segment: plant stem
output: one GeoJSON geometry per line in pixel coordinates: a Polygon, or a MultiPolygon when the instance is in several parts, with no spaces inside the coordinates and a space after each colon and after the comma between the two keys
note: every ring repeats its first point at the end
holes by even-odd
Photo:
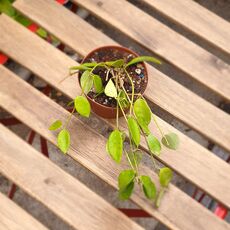
{"type": "Polygon", "coordinates": [[[74,112],[75,111],[75,107],[74,106],[72,111],[69,115],[64,126],[64,129],[66,129],[74,112]]]}
{"type": "Polygon", "coordinates": [[[165,187],[161,187],[160,190],[160,191],[157,197],[155,204],[157,208],[160,206],[161,201],[166,189],[165,187]]]}
{"type": "Polygon", "coordinates": [[[125,72],[129,79],[131,84],[132,90],[131,98],[130,111],[130,115],[132,113],[132,109],[134,100],[134,95],[135,91],[134,86],[132,79],[126,69],[124,67],[125,72]]]}
{"type": "Polygon", "coordinates": [[[135,170],[129,157],[127,152],[125,151],[124,151],[128,160],[128,161],[130,165],[134,172],[135,171],[136,173],[136,170],[135,170]]]}

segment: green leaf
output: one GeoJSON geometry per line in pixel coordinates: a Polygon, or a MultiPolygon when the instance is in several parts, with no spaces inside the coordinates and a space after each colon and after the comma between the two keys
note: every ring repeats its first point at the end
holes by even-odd
{"type": "Polygon", "coordinates": [[[10,1],[8,0],[1,0],[0,3],[0,13],[4,13],[11,17],[15,17],[17,14],[16,10],[14,9],[10,1]]]}
{"type": "Polygon", "coordinates": [[[82,66],[89,67],[94,67],[99,63],[94,62],[90,62],[88,63],[83,63],[82,66]]]}
{"type": "Polygon", "coordinates": [[[123,190],[134,180],[135,176],[135,172],[132,170],[124,170],[119,174],[118,181],[118,186],[120,190],[123,190]]]}
{"type": "Polygon", "coordinates": [[[84,93],[87,95],[91,89],[93,85],[93,78],[91,74],[90,75],[90,71],[86,70],[87,71],[84,71],[80,79],[80,83],[81,87],[82,88],[84,93]]]}
{"type": "Polygon", "coordinates": [[[121,190],[119,190],[119,199],[121,200],[125,200],[129,199],[133,191],[134,187],[134,182],[132,181],[125,189],[121,190]]]}
{"type": "Polygon", "coordinates": [[[111,97],[116,98],[117,96],[117,90],[112,80],[111,78],[105,87],[104,93],[108,96],[111,97]]]}
{"type": "Polygon", "coordinates": [[[120,163],[122,157],[123,145],[122,133],[118,130],[114,130],[110,135],[108,141],[108,152],[111,156],[115,162],[120,163]]]}
{"type": "Polygon", "coordinates": [[[38,29],[36,32],[39,36],[43,38],[47,38],[48,34],[47,35],[47,31],[46,31],[42,28],[41,27],[39,28],[38,29]]]}
{"type": "Polygon", "coordinates": [[[161,167],[159,174],[159,178],[161,186],[166,187],[167,187],[172,178],[173,174],[172,170],[170,168],[166,167],[162,168],[161,167]]]}
{"type": "Polygon", "coordinates": [[[145,132],[148,131],[149,133],[148,126],[151,120],[151,111],[148,105],[144,99],[139,98],[139,99],[136,100],[134,104],[134,112],[138,122],[141,127],[145,132]]]}
{"type": "Polygon", "coordinates": [[[144,176],[140,176],[140,181],[141,179],[142,186],[144,193],[147,198],[152,200],[155,199],[156,195],[156,189],[155,185],[152,181],[150,177],[146,176],[142,175],[144,176]]]}
{"type": "Polygon", "coordinates": [[[66,154],[69,148],[70,144],[70,135],[68,131],[69,130],[63,129],[63,131],[62,129],[58,135],[57,140],[58,146],[63,153],[66,154]]]}
{"type": "Polygon", "coordinates": [[[117,59],[119,60],[106,62],[104,63],[108,66],[111,66],[117,68],[121,68],[124,64],[124,60],[122,59],[117,59]]]}
{"type": "Polygon", "coordinates": [[[16,21],[23,25],[27,27],[28,26],[33,22],[24,16],[20,14],[18,14],[15,18],[16,21]]]}
{"type": "Polygon", "coordinates": [[[133,59],[129,62],[127,63],[126,67],[127,67],[129,66],[137,63],[146,61],[147,62],[152,62],[157,64],[161,64],[161,61],[156,58],[149,56],[139,56],[141,57],[137,57],[133,59]]]}
{"type": "Polygon", "coordinates": [[[139,126],[136,121],[133,117],[128,117],[128,126],[129,132],[133,141],[138,148],[140,141],[140,130],[139,126]]]}
{"type": "Polygon", "coordinates": [[[157,138],[155,137],[151,134],[149,134],[147,138],[147,141],[149,149],[151,152],[152,153],[156,155],[160,155],[161,147],[161,145],[157,138]]]}
{"type": "Polygon", "coordinates": [[[93,75],[93,82],[96,93],[102,93],[104,89],[103,86],[102,82],[101,77],[97,75],[93,75]]]}
{"type": "Polygon", "coordinates": [[[82,96],[77,96],[74,101],[75,108],[76,110],[81,116],[85,117],[89,117],[91,108],[90,109],[90,104],[87,99],[86,97],[82,96]]]}
{"type": "Polygon", "coordinates": [[[163,136],[161,141],[163,145],[170,149],[175,150],[178,148],[179,144],[179,136],[178,138],[177,134],[173,133],[168,133],[170,134],[167,134],[163,136]]]}
{"type": "Polygon", "coordinates": [[[49,128],[49,130],[53,131],[58,129],[62,126],[62,122],[59,120],[57,120],[51,124],[49,128]]]}
{"type": "Polygon", "coordinates": [[[91,70],[91,68],[86,66],[83,64],[82,65],[74,66],[73,66],[69,68],[70,72],[72,70],[91,70]]]}
{"type": "Polygon", "coordinates": [[[135,167],[137,163],[137,166],[139,165],[142,159],[142,155],[143,155],[141,151],[139,150],[134,151],[136,152],[128,152],[128,155],[130,160],[133,167],[135,167]]]}

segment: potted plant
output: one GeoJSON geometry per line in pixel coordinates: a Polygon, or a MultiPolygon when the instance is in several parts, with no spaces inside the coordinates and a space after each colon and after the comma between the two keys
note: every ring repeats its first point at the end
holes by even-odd
{"type": "Polygon", "coordinates": [[[143,61],[146,61],[161,64],[159,60],[153,57],[145,56],[139,56],[135,53],[127,48],[116,46],[107,46],[98,48],[89,53],[83,60],[81,64],[70,68],[70,76],[78,72],[78,81],[82,90],[81,94],[74,99],[74,107],[71,114],[67,119],[65,125],[62,125],[62,121],[57,120],[50,126],[50,130],[54,130],[61,129],[57,137],[57,143],[60,149],[63,153],[67,153],[70,143],[70,136],[67,127],[72,115],[76,112],[84,117],[89,117],[91,109],[100,116],[106,118],[116,118],[116,128],[110,134],[106,146],[106,150],[113,160],[119,164],[123,156],[125,156],[130,166],[130,168],[121,172],[118,178],[119,195],[120,199],[125,200],[129,198],[133,191],[135,183],[139,184],[147,198],[154,201],[157,208],[161,199],[172,177],[172,170],[166,167],[159,168],[155,160],[154,155],[160,155],[162,144],[166,147],[174,150],[178,147],[179,141],[177,135],[173,133],[164,134],[157,122],[155,115],[151,111],[151,110],[143,96],[143,94],[147,86],[148,80],[147,68],[143,61]],[[154,183],[149,176],[139,174],[139,167],[142,157],[142,152],[139,147],[141,139],[142,135],[149,149],[154,168],[158,173],[161,187],[158,193],[154,183]],[[152,134],[149,125],[152,119],[162,136],[161,142],[152,134]],[[119,126],[119,116],[123,116],[126,122],[128,133],[119,126]],[[129,142],[129,148],[124,146],[124,140],[129,142]]]}

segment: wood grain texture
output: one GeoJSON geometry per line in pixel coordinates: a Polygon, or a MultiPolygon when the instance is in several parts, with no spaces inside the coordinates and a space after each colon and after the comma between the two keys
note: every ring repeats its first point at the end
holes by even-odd
{"type": "MultiPolygon", "coordinates": [[[[225,149],[230,150],[230,137],[226,130],[230,129],[230,116],[223,112],[185,88],[162,73],[149,65],[148,66],[149,76],[149,81],[147,90],[145,94],[146,98],[153,102],[185,123],[225,149]]],[[[54,34],[66,44],[82,55],[85,55],[96,47],[111,44],[118,44],[81,19],[53,1],[49,2],[43,0],[31,1],[27,2],[20,0],[18,0],[15,5],[17,9],[18,9],[25,14],[54,34]],[[52,12],[56,16],[54,17],[46,11],[52,12]]],[[[10,48],[11,47],[6,47],[8,53],[10,48]]]]}
{"type": "Polygon", "coordinates": [[[116,3],[112,0],[73,0],[73,1],[89,10],[93,14],[99,17],[106,22],[115,27],[139,43],[146,48],[156,53],[166,60],[186,73],[191,77],[195,79],[211,89],[226,99],[230,101],[230,66],[223,61],[171,29],[125,0],[116,0],[116,3]]]}
{"type": "MultiPolygon", "coordinates": [[[[25,211],[12,201],[0,192],[0,229],[5,230],[49,230],[45,227],[25,211]]],[[[0,128],[1,130],[2,126],[0,123],[0,128]]]]}
{"type": "Polygon", "coordinates": [[[230,23],[200,5],[194,1],[188,0],[179,0],[175,1],[167,0],[142,0],[147,4],[165,16],[183,27],[188,30],[199,36],[216,47],[220,49],[230,55],[230,23]]]}
{"type": "MultiPolygon", "coordinates": [[[[0,41],[0,47],[6,50],[8,55],[42,78],[49,83],[70,97],[73,98],[81,92],[76,79],[73,77],[68,79],[60,84],[58,83],[67,73],[69,67],[76,64],[74,61],[58,50],[48,44],[38,37],[16,23],[4,16],[5,17],[0,18],[0,32],[3,27],[4,35],[0,41]],[[15,41],[16,34],[20,34],[15,41]],[[7,25],[8,31],[3,25],[7,25]]],[[[165,131],[173,131],[178,133],[181,144],[179,149],[173,152],[169,150],[165,149],[159,159],[171,167],[190,181],[195,184],[216,199],[230,207],[230,197],[225,191],[230,190],[230,184],[227,182],[230,181],[230,168],[228,164],[220,159],[210,152],[187,137],[159,118],[158,117],[159,124],[163,127],[165,131]],[[181,162],[189,162],[186,164],[181,162]],[[212,181],[208,179],[212,177],[212,181]]],[[[157,136],[159,136],[155,128],[153,123],[151,123],[151,131],[157,136]]],[[[50,125],[48,123],[46,127],[50,125]]]]}
{"type": "MultiPolygon", "coordinates": [[[[87,230],[92,229],[104,230],[113,229],[128,230],[132,229],[143,230],[143,228],[138,225],[84,185],[61,169],[45,157],[24,141],[18,137],[9,130],[0,124],[0,172],[13,181],[29,194],[41,202],[65,221],[76,229],[83,229],[87,230]]],[[[0,210],[0,227],[1,225],[1,215],[9,216],[15,210],[14,209],[9,213],[10,206],[7,210],[3,210],[3,207],[1,203],[0,210]]],[[[13,221],[18,222],[17,218],[23,218],[20,215],[13,221]]],[[[17,98],[17,88],[15,88],[15,94],[17,98]]],[[[42,106],[38,109],[42,112],[42,106]]],[[[34,99],[33,95],[29,95],[34,99]]],[[[39,227],[38,223],[33,229],[37,226],[39,227]]],[[[23,228],[27,230],[31,228],[23,228]]],[[[42,229],[41,227],[36,229],[42,229]]]]}
{"type": "MultiPolygon", "coordinates": [[[[67,117],[69,113],[53,101],[37,90],[33,88],[4,67],[0,66],[1,75],[0,84],[0,105],[38,133],[42,135],[52,143],[56,143],[56,134],[50,132],[47,128],[54,117],[58,119],[63,119],[67,117]]],[[[138,191],[138,187],[132,198],[134,202],[171,229],[179,230],[203,230],[210,229],[214,226],[219,230],[225,230],[230,229],[230,225],[218,218],[208,210],[171,184],[169,190],[163,199],[159,209],[155,209],[152,203],[145,199],[140,191],[138,191]]],[[[102,136],[98,135],[95,131],[89,128],[75,117],[72,118],[69,130],[72,138],[71,148],[68,154],[112,186],[117,188],[117,177],[120,171],[128,167],[123,161],[119,166],[111,160],[105,150],[106,139],[102,136]]],[[[63,171],[56,180],[54,176],[55,170],[51,171],[48,177],[52,183],[49,183],[50,188],[41,189],[47,176],[44,176],[42,181],[36,180],[29,180],[27,171],[15,166],[15,170],[11,173],[17,178],[25,174],[24,187],[29,181],[42,193],[47,194],[53,192],[55,202],[58,198],[56,192],[61,190],[61,194],[66,194],[70,200],[70,206],[76,199],[77,193],[69,189],[69,186],[73,186],[74,181],[68,178],[68,187],[69,195],[65,192],[65,186],[59,186],[60,183],[64,183],[67,180],[63,180],[63,171]],[[51,190],[53,185],[56,191],[51,190]]],[[[151,169],[141,166],[140,172],[147,175],[151,175],[155,181],[156,176],[151,169]]],[[[92,204],[85,200],[84,207],[79,204],[79,207],[90,209],[98,203],[92,204]]],[[[38,173],[42,173],[40,169],[31,165],[28,172],[38,173]]],[[[8,166],[1,163],[0,167],[9,176],[8,166]]],[[[10,163],[11,165],[20,160],[15,156],[10,163]]],[[[10,148],[14,148],[16,155],[19,148],[13,145],[10,148]]],[[[4,159],[8,159],[8,155],[4,154],[0,162],[4,159]]],[[[0,140],[4,141],[4,136],[6,132],[4,132],[0,140]]],[[[74,211],[73,215],[76,221],[77,216],[74,211]]],[[[48,169],[43,166],[43,172],[48,169]]],[[[30,154],[31,157],[37,154],[30,154]]],[[[45,159],[41,155],[40,159],[45,159]]],[[[36,178],[31,173],[31,177],[36,178]]],[[[109,226],[114,226],[111,222],[109,226]]],[[[55,206],[58,211],[60,208],[55,206]]],[[[56,201],[53,205],[57,205],[56,201]]]]}

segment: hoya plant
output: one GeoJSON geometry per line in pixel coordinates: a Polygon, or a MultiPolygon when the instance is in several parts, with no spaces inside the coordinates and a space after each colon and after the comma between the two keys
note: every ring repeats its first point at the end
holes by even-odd
{"type": "Polygon", "coordinates": [[[156,207],[160,206],[160,201],[168,186],[173,174],[171,170],[167,167],[160,168],[154,158],[160,155],[163,146],[173,150],[177,149],[179,142],[178,136],[174,133],[169,133],[165,134],[159,125],[147,102],[141,93],[136,93],[133,81],[128,70],[129,67],[145,61],[161,64],[161,62],[155,58],[147,56],[138,56],[127,62],[124,58],[113,61],[101,62],[88,62],[70,68],[70,75],[80,72],[80,85],[82,90],[81,95],[77,96],[73,101],[74,105],[72,112],[64,124],[59,120],[55,121],[49,128],[51,130],[60,130],[57,136],[57,144],[62,152],[66,154],[70,145],[70,134],[68,130],[68,125],[72,115],[76,112],[83,117],[89,117],[91,109],[87,96],[91,90],[97,95],[104,94],[108,97],[116,100],[116,126],[109,136],[106,145],[106,150],[113,160],[119,165],[123,157],[128,162],[129,168],[120,172],[118,179],[119,195],[120,199],[125,200],[129,198],[133,192],[135,184],[140,185],[146,198],[155,202],[156,207]],[[160,188],[158,192],[153,180],[147,175],[140,174],[139,166],[141,162],[143,153],[140,147],[141,141],[145,141],[148,147],[154,169],[159,176],[160,188]],[[154,123],[161,136],[160,140],[150,132],[150,122],[154,123]],[[104,68],[108,73],[104,82],[95,70],[98,68],[104,68]],[[119,116],[120,111],[122,114],[126,124],[126,128],[121,127],[119,116]],[[131,91],[124,88],[124,77],[131,84],[131,91]]]}

